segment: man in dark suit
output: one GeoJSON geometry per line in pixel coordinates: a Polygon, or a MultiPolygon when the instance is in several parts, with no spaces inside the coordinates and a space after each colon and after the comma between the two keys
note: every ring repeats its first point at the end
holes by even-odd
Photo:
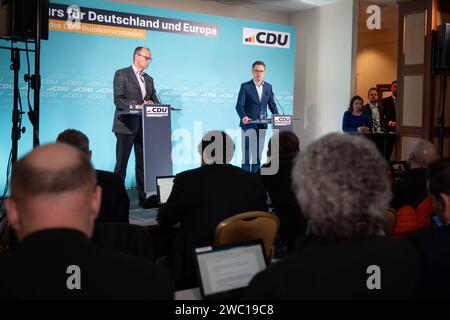
{"type": "Polygon", "coordinates": [[[113,126],[112,130],[115,134],[117,139],[116,150],[116,163],[114,172],[119,174],[125,182],[127,163],[134,144],[136,167],[136,178],[140,204],[142,204],[146,197],[144,190],[143,154],[142,120],[140,115],[127,115],[118,113],[130,110],[130,105],[141,109],[143,104],[159,103],[153,81],[152,77],[144,72],[152,59],[151,51],[147,48],[142,47],[138,47],[134,50],[132,66],[116,71],[114,78],[113,88],[114,92],[114,103],[116,107],[113,126]]]}
{"type": "Polygon", "coordinates": [[[94,246],[90,241],[100,206],[101,188],[96,185],[96,176],[88,157],[83,153],[67,144],[57,143],[36,148],[16,163],[11,178],[11,197],[6,201],[7,217],[20,242],[18,246],[0,257],[0,297],[5,298],[30,299],[172,299],[174,290],[172,281],[168,272],[147,260],[129,256],[116,252],[94,246]]]}
{"type": "Polygon", "coordinates": [[[162,261],[170,267],[176,280],[177,289],[192,287],[197,285],[194,266],[193,253],[194,248],[212,245],[214,232],[218,224],[224,219],[243,212],[258,210],[267,211],[266,200],[266,192],[262,183],[258,176],[229,164],[233,156],[234,144],[231,138],[223,132],[211,131],[204,136],[198,148],[202,158],[202,166],[196,169],[186,171],[179,174],[175,177],[172,191],[166,203],[161,207],[157,218],[160,226],[170,226],[180,223],[180,227],[174,243],[173,251],[162,261]]]}
{"type": "Polygon", "coordinates": [[[427,175],[428,191],[432,201],[434,211],[444,226],[436,228],[432,230],[421,232],[410,237],[410,239],[422,255],[425,263],[425,297],[437,299],[450,299],[450,279],[448,275],[450,268],[450,202],[450,159],[446,159],[430,164],[427,175]]]}
{"type": "Polygon", "coordinates": [[[277,173],[273,174],[260,175],[270,197],[273,208],[280,221],[279,237],[283,245],[286,246],[288,255],[292,252],[295,246],[296,239],[305,235],[307,223],[302,214],[295,195],[292,184],[292,169],[296,158],[300,152],[300,142],[296,134],[290,131],[282,131],[273,135],[268,144],[268,150],[267,155],[269,162],[263,165],[262,169],[272,166],[273,162],[279,162],[277,173]],[[272,144],[273,141],[278,141],[278,145],[276,142],[272,144]]]}
{"type": "Polygon", "coordinates": [[[384,128],[384,110],[383,105],[378,103],[378,92],[376,88],[373,87],[368,90],[368,97],[369,101],[363,108],[363,114],[373,120],[373,132],[382,132],[384,128]]]}
{"type": "Polygon", "coordinates": [[[236,107],[237,112],[240,118],[240,126],[242,129],[242,168],[248,171],[255,172],[260,169],[260,162],[265,140],[265,130],[259,129],[267,129],[267,124],[250,123],[251,120],[257,120],[267,117],[267,105],[273,114],[278,114],[278,110],[274,100],[274,96],[271,85],[263,80],[266,69],[264,62],[260,61],[255,61],[252,66],[252,71],[253,79],[242,84],[238,96],[236,107]]]}
{"type": "MultiPolygon", "coordinates": [[[[363,116],[367,118],[372,120],[373,124],[373,133],[386,133],[388,130],[388,124],[386,118],[385,109],[383,105],[378,103],[378,92],[376,88],[373,87],[369,89],[368,94],[369,101],[363,108],[363,116]]],[[[381,154],[382,154],[388,162],[390,158],[395,144],[395,137],[392,135],[383,134],[385,135],[374,135],[370,137],[376,145],[381,154]]]]}
{"type": "Polygon", "coordinates": [[[392,95],[389,97],[383,99],[381,103],[383,106],[385,111],[384,120],[387,127],[389,131],[394,132],[395,132],[396,122],[396,112],[397,98],[397,94],[398,88],[397,81],[393,81],[391,85],[391,89],[392,95]]]}
{"type": "MultiPolygon", "coordinates": [[[[118,223],[129,223],[129,207],[130,201],[124,185],[124,183],[120,176],[111,172],[100,170],[96,170],[97,180],[98,185],[102,188],[102,198],[100,211],[96,223],[107,223],[111,222],[118,223]]],[[[85,134],[77,130],[72,129],[68,129],[59,134],[56,141],[61,143],[65,143],[70,145],[85,153],[91,160],[92,156],[92,152],[89,147],[89,140],[85,134]]]]}

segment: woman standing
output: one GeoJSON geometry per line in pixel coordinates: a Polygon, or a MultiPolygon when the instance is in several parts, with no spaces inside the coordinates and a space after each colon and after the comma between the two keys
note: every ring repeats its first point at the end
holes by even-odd
{"type": "Polygon", "coordinates": [[[344,132],[371,132],[372,124],[369,118],[363,115],[363,100],[360,96],[356,95],[351,98],[348,110],[344,114],[342,128],[344,132]]]}

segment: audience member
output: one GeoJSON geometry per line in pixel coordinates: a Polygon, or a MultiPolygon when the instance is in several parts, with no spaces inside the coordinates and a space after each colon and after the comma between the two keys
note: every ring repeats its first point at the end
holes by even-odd
{"type": "Polygon", "coordinates": [[[8,219],[21,244],[0,258],[0,294],[5,298],[32,299],[172,299],[174,291],[173,284],[167,271],[146,260],[99,248],[89,242],[99,210],[101,198],[101,188],[97,186],[95,173],[87,155],[70,146],[60,143],[36,148],[16,163],[11,176],[11,198],[6,201],[6,206],[8,219]]]}
{"type": "Polygon", "coordinates": [[[308,222],[308,236],[298,243],[297,252],[261,272],[251,281],[247,293],[247,298],[254,299],[366,299],[415,298],[419,289],[418,280],[421,274],[419,255],[408,241],[392,239],[384,236],[382,230],[390,197],[390,188],[385,173],[387,165],[373,144],[368,140],[357,136],[332,133],[320,138],[301,153],[293,169],[294,190],[303,213],[308,222]]]}
{"type": "Polygon", "coordinates": [[[199,146],[202,163],[201,167],[180,173],[175,177],[172,191],[166,203],[160,208],[157,220],[160,226],[170,226],[180,223],[179,230],[174,243],[173,251],[162,260],[172,271],[178,289],[197,286],[193,257],[193,248],[212,245],[214,232],[218,224],[224,219],[243,212],[258,210],[267,211],[266,199],[267,201],[266,191],[259,177],[255,174],[229,164],[233,156],[234,150],[234,144],[231,138],[223,132],[215,131],[209,131],[203,138],[199,146]]]}
{"type": "Polygon", "coordinates": [[[342,130],[345,132],[358,132],[362,133],[365,132],[370,132],[372,127],[372,122],[369,117],[363,114],[363,100],[360,96],[356,95],[351,98],[348,110],[344,114],[342,126],[342,130]]]}
{"type": "Polygon", "coordinates": [[[295,248],[295,240],[306,233],[306,221],[301,213],[301,211],[292,188],[292,169],[295,159],[300,151],[300,142],[296,134],[290,131],[282,131],[269,140],[267,156],[270,162],[262,166],[263,168],[271,166],[271,162],[277,157],[278,165],[278,170],[276,174],[270,175],[261,175],[262,180],[267,190],[271,200],[272,205],[280,221],[280,227],[279,236],[282,244],[287,247],[288,254],[295,248]],[[277,142],[276,146],[272,146],[273,141],[277,142]]]}
{"type": "MultiPolygon", "coordinates": [[[[100,170],[96,170],[97,180],[98,185],[102,188],[102,198],[100,212],[98,217],[96,223],[120,222],[129,223],[129,206],[130,202],[122,178],[117,174],[111,172],[100,170]]],[[[56,142],[69,144],[88,155],[90,160],[92,156],[92,152],[89,147],[89,140],[85,134],[77,130],[71,129],[67,129],[59,134],[56,142]]]]}
{"type": "Polygon", "coordinates": [[[406,205],[409,205],[415,208],[427,197],[426,180],[426,172],[429,165],[438,158],[437,156],[435,148],[433,144],[426,140],[420,139],[412,145],[409,155],[408,160],[410,164],[410,169],[402,174],[398,179],[394,181],[392,185],[393,199],[390,206],[397,210],[406,205]]]}
{"type": "Polygon", "coordinates": [[[444,226],[431,230],[418,233],[410,237],[412,242],[423,256],[425,264],[425,298],[450,299],[450,279],[448,275],[450,268],[450,224],[450,159],[444,159],[436,162],[430,165],[427,175],[428,190],[430,195],[435,213],[444,226]]]}

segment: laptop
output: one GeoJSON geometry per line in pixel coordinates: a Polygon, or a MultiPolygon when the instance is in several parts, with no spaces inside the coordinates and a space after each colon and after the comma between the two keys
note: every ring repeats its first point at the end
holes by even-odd
{"type": "Polygon", "coordinates": [[[162,204],[166,203],[171,193],[173,185],[173,181],[175,177],[176,176],[157,176],[156,179],[157,194],[158,200],[158,205],[161,206],[162,204]]]}
{"type": "Polygon", "coordinates": [[[402,175],[401,174],[409,169],[407,161],[390,161],[389,164],[391,173],[394,179],[402,175]]]}
{"type": "Polygon", "coordinates": [[[242,297],[245,289],[255,275],[266,268],[266,263],[262,240],[257,240],[224,246],[206,247],[198,248],[194,249],[194,258],[196,262],[198,281],[200,286],[202,298],[206,300],[223,299],[238,299],[242,297]]]}

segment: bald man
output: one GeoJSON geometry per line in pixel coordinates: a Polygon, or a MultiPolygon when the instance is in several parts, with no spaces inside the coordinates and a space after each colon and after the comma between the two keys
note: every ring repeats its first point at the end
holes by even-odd
{"type": "Polygon", "coordinates": [[[399,179],[395,180],[392,186],[393,198],[391,206],[397,210],[403,206],[410,205],[415,208],[427,197],[426,180],[426,172],[429,165],[437,159],[436,149],[432,143],[423,139],[418,139],[412,146],[409,155],[408,160],[410,163],[410,170],[403,173],[399,179]]]}
{"type": "Polygon", "coordinates": [[[0,257],[0,294],[9,298],[32,299],[171,299],[173,295],[173,284],[167,272],[148,261],[96,247],[89,240],[93,232],[94,223],[99,211],[101,199],[101,188],[97,186],[95,172],[87,156],[78,150],[65,144],[55,144],[36,148],[16,163],[11,178],[11,198],[6,201],[7,216],[10,224],[16,233],[20,243],[15,249],[0,257]]]}

